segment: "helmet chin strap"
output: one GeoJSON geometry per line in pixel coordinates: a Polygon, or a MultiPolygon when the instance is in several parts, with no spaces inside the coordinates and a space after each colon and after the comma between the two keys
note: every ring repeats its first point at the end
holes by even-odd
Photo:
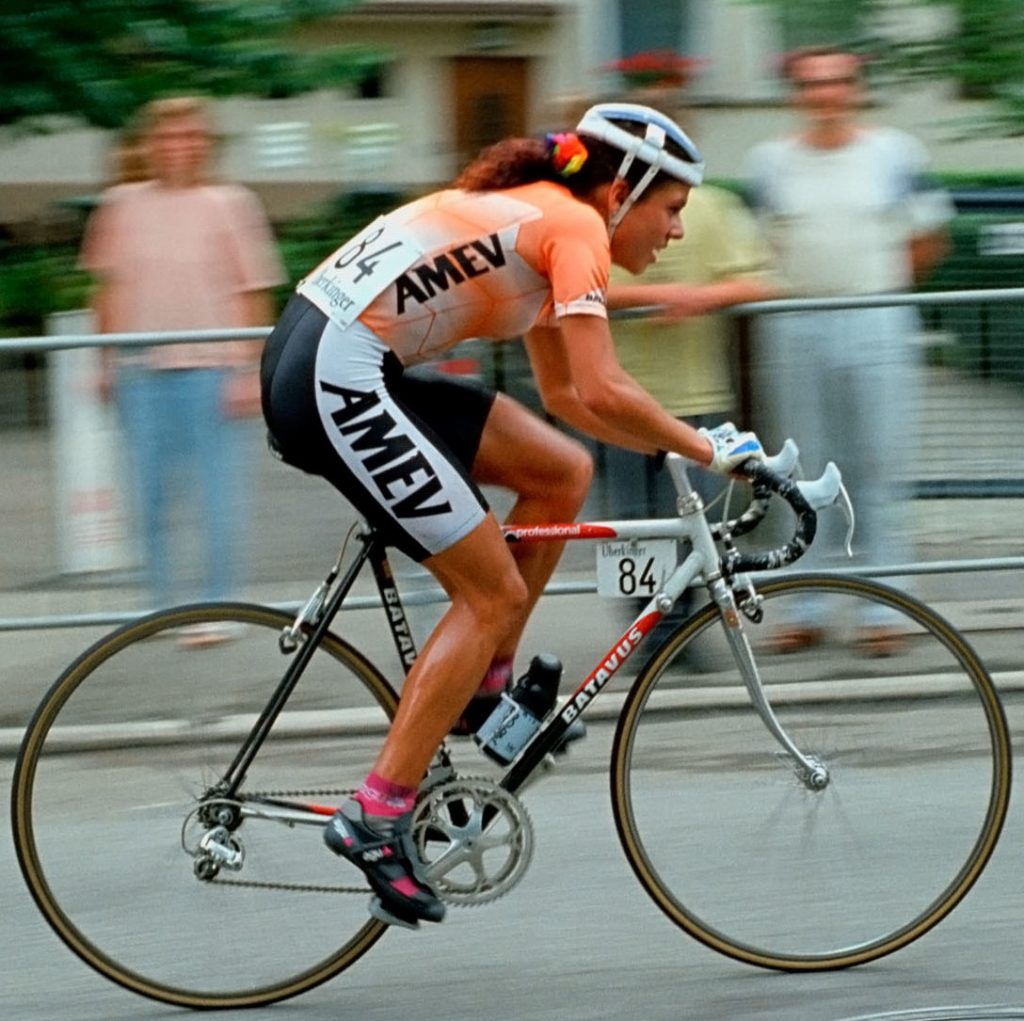
{"type": "Polygon", "coordinates": [[[643,138],[639,138],[626,150],[615,176],[616,181],[624,180],[638,153],[645,142],[653,142],[658,148],[658,154],[621,205],[611,216],[608,221],[608,237],[612,236],[616,229],[646,190],[648,185],[657,177],[664,163],[665,151],[665,129],[657,124],[648,124],[643,138]]]}
{"type": "MultiPolygon", "coordinates": [[[[628,197],[619,208],[614,212],[609,214],[607,218],[607,231],[610,240],[612,238],[624,215],[624,211],[628,197]]],[[[613,183],[613,187],[622,179],[617,177],[613,183]]]]}

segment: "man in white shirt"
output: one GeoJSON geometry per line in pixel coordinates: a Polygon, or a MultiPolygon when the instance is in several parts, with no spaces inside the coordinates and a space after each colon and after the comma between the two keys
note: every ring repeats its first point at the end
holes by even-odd
{"type": "MultiPolygon", "coordinates": [[[[860,123],[863,92],[859,58],[841,50],[814,48],[792,54],[784,67],[801,120],[794,133],[753,147],[747,161],[753,201],[785,282],[795,296],[838,296],[905,291],[932,268],[947,250],[945,226],[954,214],[949,198],[926,180],[928,157],[922,145],[907,133],[860,123]]],[[[913,342],[917,316],[910,306],[776,314],[762,318],[757,349],[757,405],[764,418],[759,430],[771,447],[790,434],[798,441],[806,474],[814,476],[832,459],[842,470],[857,512],[856,554],[861,564],[903,563],[911,557],[900,538],[898,468],[910,463],[916,369],[913,342]]],[[[826,608],[806,607],[806,614],[777,636],[778,651],[797,651],[823,640],[826,608]]],[[[898,650],[897,640],[881,618],[862,621],[861,644],[867,654],[887,656],[898,650]]],[[[802,566],[821,566],[822,556],[842,551],[835,514],[822,516],[819,540],[802,566]]]]}

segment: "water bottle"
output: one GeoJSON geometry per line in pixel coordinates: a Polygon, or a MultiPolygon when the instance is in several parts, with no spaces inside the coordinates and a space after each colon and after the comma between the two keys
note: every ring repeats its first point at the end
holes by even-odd
{"type": "Polygon", "coordinates": [[[539,729],[543,720],[553,709],[556,701],[562,666],[557,658],[549,654],[539,654],[533,658],[527,671],[516,683],[510,692],[502,694],[499,704],[475,734],[475,741],[489,757],[502,765],[510,764],[539,729]]]}

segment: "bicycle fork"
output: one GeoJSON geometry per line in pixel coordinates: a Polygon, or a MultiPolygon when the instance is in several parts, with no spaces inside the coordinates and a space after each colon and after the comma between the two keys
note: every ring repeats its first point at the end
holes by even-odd
{"type": "Polygon", "coordinates": [[[738,607],[732,588],[719,578],[709,583],[711,594],[719,610],[726,638],[754,708],[768,730],[792,761],[795,773],[808,790],[823,791],[831,781],[827,767],[815,756],[806,754],[799,749],[783,728],[769,702],[743,623],[743,614],[738,607]]]}

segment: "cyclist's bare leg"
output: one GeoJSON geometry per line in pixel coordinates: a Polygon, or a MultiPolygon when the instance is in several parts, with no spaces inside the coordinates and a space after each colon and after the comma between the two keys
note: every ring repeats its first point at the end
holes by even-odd
{"type": "MultiPolygon", "coordinates": [[[[473,466],[473,478],[480,483],[500,486],[516,493],[517,499],[506,519],[509,524],[538,524],[574,521],[583,506],[593,474],[592,458],[582,445],[559,431],[507,396],[499,394],[489,414],[473,466]]],[[[511,657],[515,652],[529,616],[552,574],[564,549],[564,543],[545,542],[512,546],[511,550],[527,588],[527,599],[520,613],[512,616],[506,633],[495,651],[498,658],[511,657]]]]}
{"type": "Polygon", "coordinates": [[[481,524],[451,548],[424,561],[449,596],[452,603],[428,639],[405,680],[398,709],[373,771],[393,784],[417,788],[435,752],[475,691],[508,628],[508,618],[519,619],[527,599],[527,590],[493,514],[489,514],[481,524]]]}
{"type": "MultiPolygon", "coordinates": [[[[474,695],[500,647],[514,650],[527,616],[555,566],[562,547],[532,549],[514,558],[492,513],[481,524],[452,547],[424,561],[452,602],[407,675],[397,713],[371,772],[354,799],[342,805],[324,832],[328,846],[364,870],[388,920],[415,925],[421,919],[437,922],[444,918],[444,907],[433,891],[415,876],[406,838],[393,836],[407,831],[416,791],[436,751],[474,695]],[[388,857],[382,858],[380,840],[390,840],[388,857]]],[[[490,412],[474,467],[475,478],[514,489],[518,498],[509,519],[518,523],[571,520],[581,507],[590,479],[590,459],[584,450],[511,401],[499,396],[490,412]]]]}
{"type": "MultiPolygon", "coordinates": [[[[565,544],[559,542],[508,547],[492,514],[476,529],[449,549],[423,562],[450,596],[451,605],[431,634],[405,681],[399,709],[373,771],[397,785],[417,787],[435,751],[472,696],[493,659],[514,654],[529,614],[550,578],[565,544]]],[[[487,420],[473,466],[473,476],[478,482],[510,488],[518,497],[506,520],[518,524],[573,521],[584,502],[592,476],[592,462],[586,449],[507,396],[498,394],[487,420]]]]}

